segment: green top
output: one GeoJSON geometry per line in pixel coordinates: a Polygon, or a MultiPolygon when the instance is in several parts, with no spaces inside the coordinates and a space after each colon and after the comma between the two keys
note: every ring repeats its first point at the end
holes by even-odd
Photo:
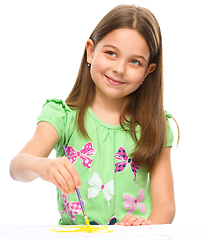
{"type": "MultiPolygon", "coordinates": [[[[59,137],[58,141],[54,149],[56,150],[56,157],[60,157],[65,155],[62,146],[65,145],[70,160],[78,171],[81,181],[80,193],[89,219],[92,224],[102,224],[100,225],[113,224],[117,221],[120,222],[123,217],[128,213],[147,219],[151,211],[150,183],[148,169],[144,166],[140,166],[134,165],[129,157],[135,144],[130,134],[124,131],[120,125],[110,125],[103,122],[95,115],[89,106],[85,115],[85,126],[91,140],[84,138],[77,130],[75,123],[76,111],[69,108],[64,101],[57,99],[50,99],[44,104],[42,112],[38,118],[38,122],[45,121],[54,126],[58,133],[59,137]]],[[[77,193],[72,193],[66,196],[57,187],[57,196],[58,208],[61,218],[58,224],[71,224],[84,225],[84,218],[78,200],[77,193]]],[[[167,126],[167,135],[168,137],[166,146],[172,146],[173,138],[173,134],[168,119],[172,116],[166,112],[167,126]]],[[[138,137],[140,133],[140,127],[136,126],[138,137]]]]}

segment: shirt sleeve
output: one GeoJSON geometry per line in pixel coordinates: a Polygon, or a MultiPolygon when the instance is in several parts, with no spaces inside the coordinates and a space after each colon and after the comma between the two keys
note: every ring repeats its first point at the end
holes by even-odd
{"type": "Polygon", "coordinates": [[[172,130],[171,126],[169,122],[169,119],[173,118],[172,117],[171,113],[170,115],[166,110],[165,113],[167,125],[167,140],[165,145],[163,146],[166,147],[172,147],[174,139],[173,131],[172,130]]]}
{"type": "Polygon", "coordinates": [[[69,123],[71,119],[71,115],[72,110],[68,107],[64,101],[57,99],[49,99],[51,100],[47,100],[45,104],[44,104],[41,112],[38,118],[38,122],[36,123],[42,122],[42,121],[50,123],[56,130],[58,134],[58,142],[54,148],[56,151],[59,145],[63,145],[66,140],[67,133],[69,132],[69,123]]]}

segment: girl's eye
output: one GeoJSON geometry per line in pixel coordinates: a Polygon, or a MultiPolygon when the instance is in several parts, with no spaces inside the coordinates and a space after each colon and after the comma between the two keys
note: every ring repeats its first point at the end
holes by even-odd
{"type": "Polygon", "coordinates": [[[113,57],[116,57],[116,54],[114,52],[110,51],[106,52],[107,54],[113,57]]]}
{"type": "Polygon", "coordinates": [[[139,61],[135,60],[132,60],[131,63],[135,65],[141,65],[139,61]]]}

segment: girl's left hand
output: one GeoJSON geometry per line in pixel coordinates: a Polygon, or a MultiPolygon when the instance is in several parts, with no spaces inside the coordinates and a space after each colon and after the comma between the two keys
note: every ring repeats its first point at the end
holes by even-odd
{"type": "Polygon", "coordinates": [[[127,214],[121,221],[120,223],[116,223],[115,225],[131,226],[147,225],[151,225],[152,223],[148,220],[146,220],[142,217],[137,218],[137,216],[133,215],[127,214]]]}

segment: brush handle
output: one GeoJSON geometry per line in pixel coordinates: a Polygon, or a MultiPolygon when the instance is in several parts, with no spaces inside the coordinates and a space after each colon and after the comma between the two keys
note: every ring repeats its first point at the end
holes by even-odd
{"type": "MultiPolygon", "coordinates": [[[[87,217],[85,209],[83,204],[79,190],[76,188],[77,195],[81,206],[81,208],[83,212],[84,218],[86,218],[87,217]]],[[[65,155],[69,161],[69,159],[67,153],[67,152],[64,145],[63,144],[63,148],[65,155]]]]}
{"type": "MultiPolygon", "coordinates": [[[[86,214],[84,206],[82,201],[81,196],[78,189],[76,187],[76,190],[80,204],[84,215],[84,218],[86,214]]],[[[63,144],[63,149],[66,157],[68,158],[67,152],[64,145],[63,144]]]]}
{"type": "Polygon", "coordinates": [[[69,161],[69,159],[67,153],[67,152],[64,145],[63,144],[63,148],[65,155],[69,161]]]}
{"type": "MultiPolygon", "coordinates": [[[[91,230],[90,225],[87,214],[86,213],[83,203],[81,197],[79,190],[76,188],[75,188],[76,190],[80,205],[81,205],[81,208],[84,216],[85,222],[88,228],[88,231],[90,234],[91,230]]],[[[69,159],[67,153],[67,152],[64,145],[63,144],[63,148],[65,155],[69,161],[69,159]]]]}
{"type": "Polygon", "coordinates": [[[76,192],[78,196],[79,201],[81,206],[81,208],[83,212],[84,218],[87,216],[86,213],[83,203],[81,197],[79,190],[76,188],[76,192]]]}

